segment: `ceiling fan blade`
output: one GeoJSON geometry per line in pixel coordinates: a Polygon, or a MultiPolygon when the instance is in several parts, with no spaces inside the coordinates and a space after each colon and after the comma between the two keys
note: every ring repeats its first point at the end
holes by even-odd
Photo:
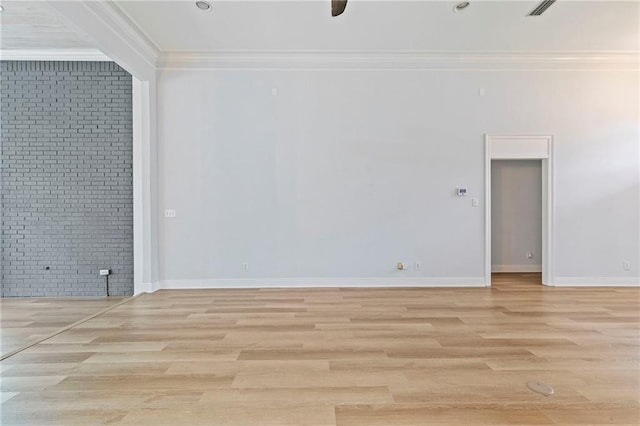
{"type": "Polygon", "coordinates": [[[337,16],[343,13],[345,9],[347,4],[347,0],[331,0],[331,13],[333,17],[337,16]]]}

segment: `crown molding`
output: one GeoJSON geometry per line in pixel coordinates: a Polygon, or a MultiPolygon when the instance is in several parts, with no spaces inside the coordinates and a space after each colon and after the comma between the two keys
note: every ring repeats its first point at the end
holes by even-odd
{"type": "Polygon", "coordinates": [[[117,4],[113,2],[107,2],[98,1],[94,2],[84,2],[85,6],[89,9],[123,39],[147,61],[151,65],[155,67],[159,52],[158,47],[152,42],[117,4]]]}
{"type": "Polygon", "coordinates": [[[388,51],[371,52],[299,51],[223,51],[201,52],[174,52],[166,51],[159,54],[157,65],[159,69],[303,69],[315,70],[322,69],[400,69],[404,70],[417,69],[453,69],[522,70],[537,69],[541,70],[568,69],[609,69],[636,70],[640,69],[640,52],[500,52],[388,51]]]}
{"type": "Polygon", "coordinates": [[[0,51],[0,60],[7,61],[113,61],[108,56],[96,49],[40,49],[36,50],[28,49],[5,49],[0,51]]]}
{"type": "Polygon", "coordinates": [[[154,79],[156,74],[156,63],[159,51],[157,47],[119,7],[112,1],[49,1],[48,4],[55,10],[74,28],[88,37],[95,46],[133,75],[143,80],[154,79]]]}

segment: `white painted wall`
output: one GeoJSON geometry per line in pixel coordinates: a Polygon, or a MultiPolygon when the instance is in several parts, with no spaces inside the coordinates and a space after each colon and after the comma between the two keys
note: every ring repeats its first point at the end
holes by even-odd
{"type": "Polygon", "coordinates": [[[540,272],[542,267],[542,160],[493,160],[491,170],[491,246],[492,272],[540,272]],[[532,258],[526,256],[530,251],[532,258]]]}
{"type": "Polygon", "coordinates": [[[159,209],[176,208],[177,217],[159,222],[159,278],[165,286],[247,285],[277,285],[280,278],[298,278],[281,283],[428,284],[481,284],[484,280],[484,133],[555,134],[555,269],[551,275],[560,281],[610,279],[619,282],[638,283],[640,250],[638,91],[638,71],[412,70],[164,70],[159,75],[159,209]],[[422,261],[422,271],[395,271],[396,261],[422,261]],[[464,199],[453,194],[457,186],[467,186],[470,194],[464,199]],[[631,271],[622,271],[622,260],[631,261],[631,271]],[[242,262],[250,262],[250,271],[242,272],[242,262]],[[480,207],[472,207],[471,198],[479,198],[480,207]]]}

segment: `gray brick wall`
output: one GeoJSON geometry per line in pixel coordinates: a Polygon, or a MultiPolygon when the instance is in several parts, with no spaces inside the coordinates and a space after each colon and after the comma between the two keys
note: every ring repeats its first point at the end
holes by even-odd
{"type": "Polygon", "coordinates": [[[105,278],[98,275],[100,269],[112,269],[109,284],[111,295],[127,295],[133,293],[132,99],[132,80],[131,75],[112,62],[68,62],[2,61],[0,65],[0,99],[1,241],[1,287],[3,296],[105,296],[105,278]]]}

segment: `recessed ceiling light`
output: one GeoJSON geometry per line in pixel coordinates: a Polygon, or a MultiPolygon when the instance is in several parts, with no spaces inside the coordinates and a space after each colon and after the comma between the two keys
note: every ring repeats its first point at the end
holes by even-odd
{"type": "Polygon", "coordinates": [[[196,5],[200,10],[207,11],[211,10],[211,4],[206,1],[196,1],[196,5]]]}
{"type": "Polygon", "coordinates": [[[457,4],[454,8],[454,9],[455,12],[459,12],[463,10],[469,6],[471,2],[465,1],[457,4]]]}

